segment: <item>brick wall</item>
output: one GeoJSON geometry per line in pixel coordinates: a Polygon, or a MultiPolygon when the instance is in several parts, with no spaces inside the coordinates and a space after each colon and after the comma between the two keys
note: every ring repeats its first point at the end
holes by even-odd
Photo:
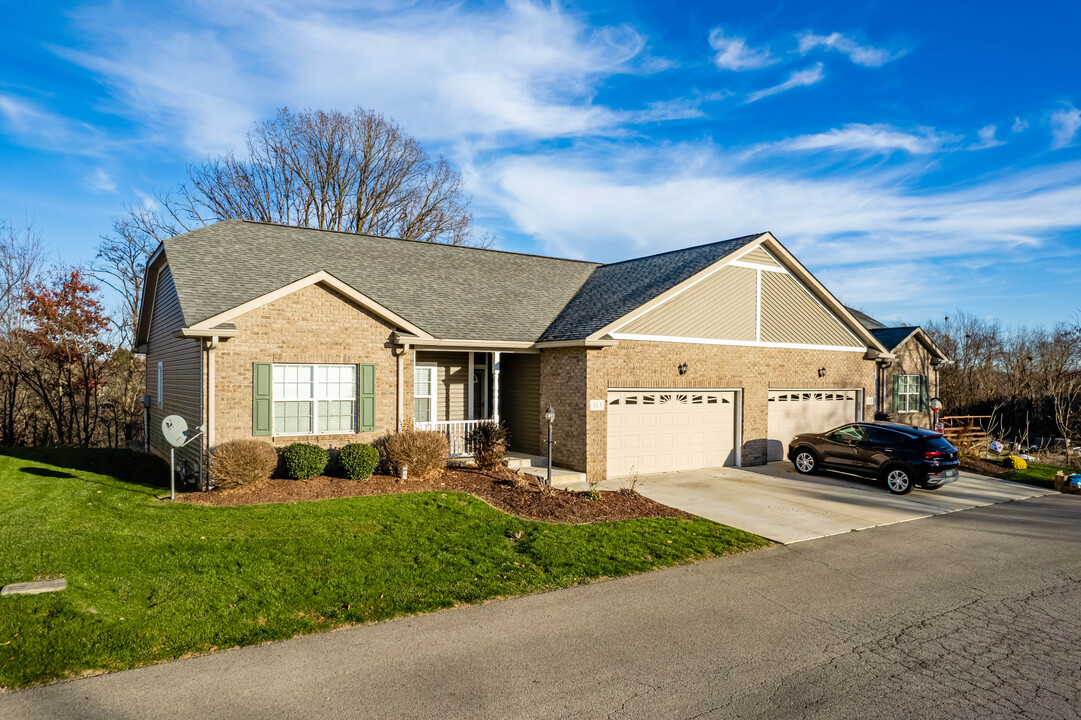
{"type": "MultiPolygon", "coordinates": [[[[396,428],[397,418],[397,362],[388,343],[394,327],[355,303],[322,285],[311,285],[236,318],[237,336],[218,345],[216,363],[216,442],[252,437],[252,366],[253,362],[350,364],[374,363],[376,367],[376,431],[368,433],[277,437],[266,438],[278,446],[296,442],[309,442],[326,447],[339,447],[352,442],[368,442],[396,428]]],[[[403,376],[404,410],[407,417],[412,415],[413,352],[405,356],[403,376]]]]}
{"type": "MultiPolygon", "coordinates": [[[[599,349],[550,349],[541,352],[541,405],[551,401],[557,413],[555,463],[585,473],[592,480],[606,475],[607,433],[606,411],[588,411],[589,399],[606,399],[608,387],[737,388],[743,389],[743,463],[747,466],[766,462],[768,397],[769,388],[863,388],[867,399],[873,399],[875,364],[863,358],[863,353],[636,341],[621,341],[616,346],[599,349]],[[676,367],[683,362],[688,365],[687,375],[680,375],[676,367]],[[827,375],[818,377],[818,369],[824,367],[827,375]]],[[[870,420],[871,408],[865,405],[865,414],[870,420]]]]}

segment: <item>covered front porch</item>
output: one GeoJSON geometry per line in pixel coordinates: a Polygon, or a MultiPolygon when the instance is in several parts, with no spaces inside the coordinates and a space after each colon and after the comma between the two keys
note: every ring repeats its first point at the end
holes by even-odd
{"type": "Polygon", "coordinates": [[[467,438],[470,431],[484,421],[503,422],[509,432],[508,450],[539,455],[542,418],[539,387],[539,356],[536,351],[528,352],[503,350],[443,349],[415,349],[414,354],[412,418],[417,429],[441,432],[448,438],[451,458],[469,457],[472,453],[467,438]]]}

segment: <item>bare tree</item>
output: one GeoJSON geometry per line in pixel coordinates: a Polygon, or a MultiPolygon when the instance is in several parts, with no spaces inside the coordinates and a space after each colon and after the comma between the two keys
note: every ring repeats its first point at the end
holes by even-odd
{"type": "Polygon", "coordinates": [[[16,445],[36,438],[38,413],[34,396],[23,383],[20,370],[22,357],[19,334],[23,327],[25,318],[21,310],[26,291],[39,279],[44,259],[44,251],[40,234],[28,219],[22,227],[0,220],[0,445],[16,445]]]}
{"type": "Polygon", "coordinates": [[[1081,322],[1076,326],[1060,325],[1041,345],[1041,358],[1045,376],[1045,392],[1050,401],[1055,424],[1065,443],[1066,463],[1070,464],[1073,442],[1077,437],[1077,428],[1081,414],[1081,322]]]}
{"type": "Polygon", "coordinates": [[[225,153],[189,169],[189,183],[181,186],[177,205],[169,205],[173,215],[185,226],[196,226],[223,219],[235,218],[451,244],[486,244],[488,239],[472,237],[472,216],[462,189],[462,175],[442,157],[432,160],[418,141],[405,133],[396,123],[377,113],[358,107],[350,113],[316,110],[294,113],[286,108],[248,133],[245,154],[225,153]]]}

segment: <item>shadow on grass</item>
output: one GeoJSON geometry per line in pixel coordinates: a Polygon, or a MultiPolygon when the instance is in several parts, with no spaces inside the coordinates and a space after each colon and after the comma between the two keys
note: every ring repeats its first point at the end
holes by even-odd
{"type": "Polygon", "coordinates": [[[72,478],[77,477],[67,472],[37,467],[23,467],[18,470],[24,473],[51,478],[72,478]]]}
{"type": "MultiPolygon", "coordinates": [[[[43,477],[62,479],[78,477],[74,473],[92,473],[118,479],[128,484],[142,487],[147,490],[128,487],[121,489],[155,495],[163,489],[168,488],[168,464],[155,456],[130,450],[101,448],[88,450],[81,448],[51,446],[47,447],[0,447],[0,455],[53,466],[53,468],[21,467],[20,471],[43,477]]],[[[95,479],[83,478],[87,481],[112,485],[95,479]]]]}

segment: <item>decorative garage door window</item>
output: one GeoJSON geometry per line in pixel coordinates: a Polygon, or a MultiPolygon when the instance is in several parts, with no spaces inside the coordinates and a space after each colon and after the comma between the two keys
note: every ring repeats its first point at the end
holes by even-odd
{"type": "Polygon", "coordinates": [[[856,397],[854,391],[845,391],[843,392],[793,392],[771,393],[769,398],[769,402],[824,402],[834,401],[843,402],[847,401],[850,402],[854,401],[856,397]]]}
{"type": "Polygon", "coordinates": [[[354,433],[355,429],[357,388],[356,387],[356,365],[321,365],[273,364],[274,435],[302,435],[315,434],[354,433]]]}
{"type": "Polygon", "coordinates": [[[732,404],[728,397],[718,394],[684,393],[624,393],[610,398],[609,406],[628,405],[685,405],[692,404],[696,405],[711,404],[732,404]]]}

